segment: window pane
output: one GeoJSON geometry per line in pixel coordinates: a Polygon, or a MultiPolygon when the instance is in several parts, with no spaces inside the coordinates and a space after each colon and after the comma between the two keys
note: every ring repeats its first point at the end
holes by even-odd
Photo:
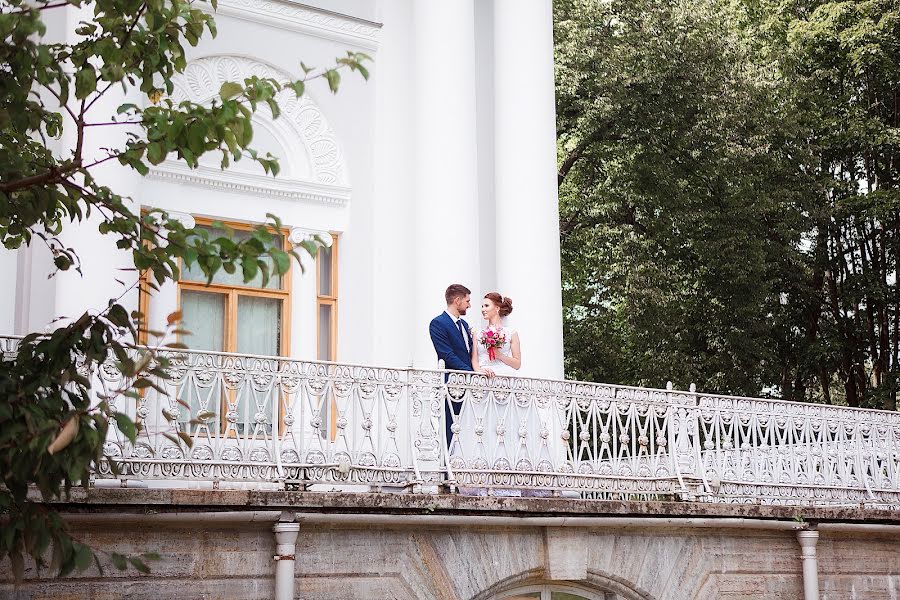
{"type": "Polygon", "coordinates": [[[333,316],[333,308],[331,304],[319,304],[318,345],[318,359],[328,361],[332,360],[332,341],[331,336],[333,316]]]}
{"type": "MultiPolygon", "coordinates": [[[[262,275],[258,272],[255,278],[248,282],[244,282],[242,269],[238,268],[234,273],[230,274],[221,269],[213,276],[213,283],[228,285],[236,285],[262,288],[262,275]]],[[[229,232],[205,226],[198,226],[194,229],[202,229],[208,231],[210,240],[219,237],[227,237],[237,242],[251,238],[252,232],[244,230],[234,230],[229,232]]],[[[206,278],[199,266],[195,264],[190,267],[183,269],[181,276],[182,280],[206,282],[206,278]]],[[[270,278],[265,289],[282,289],[281,276],[275,275],[270,278]]],[[[279,234],[274,236],[267,246],[283,247],[283,236],[279,234]]],[[[273,260],[266,255],[259,258],[268,265],[270,274],[272,274],[273,260]]]]}
{"type": "Polygon", "coordinates": [[[183,341],[189,348],[201,350],[224,351],[225,296],[223,294],[185,290],[181,291],[181,307],[183,326],[191,334],[185,336],[183,341]]]}
{"type": "Polygon", "coordinates": [[[585,600],[584,596],[579,595],[567,592],[552,592],[551,596],[551,600],[585,600]]]}
{"type": "Polygon", "coordinates": [[[318,252],[317,263],[319,282],[319,286],[318,295],[333,296],[332,258],[333,254],[331,247],[320,247],[318,252]]]}
{"type": "MultiPolygon", "coordinates": [[[[190,348],[198,350],[224,351],[225,310],[226,298],[224,294],[186,290],[181,290],[182,327],[191,333],[180,340],[190,348]]],[[[189,405],[189,412],[180,407],[173,406],[178,414],[182,429],[191,433],[199,433],[199,425],[190,425],[189,421],[202,411],[221,414],[220,408],[221,398],[216,388],[202,387],[190,384],[190,379],[186,378],[179,387],[177,398],[189,405]]]]}
{"type": "Polygon", "coordinates": [[[281,303],[280,299],[240,295],[238,299],[237,330],[236,350],[240,353],[274,356],[280,355],[282,322],[281,313],[281,303]]]}

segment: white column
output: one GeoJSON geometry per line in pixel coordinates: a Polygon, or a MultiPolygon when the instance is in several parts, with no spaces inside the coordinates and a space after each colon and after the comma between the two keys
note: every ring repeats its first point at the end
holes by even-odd
{"type": "MultiPolygon", "coordinates": [[[[474,32],[474,0],[415,0],[413,25],[415,29],[413,45],[415,80],[415,160],[412,166],[416,183],[414,204],[415,302],[415,344],[414,365],[424,368],[435,368],[437,360],[428,333],[428,322],[445,308],[444,291],[450,283],[460,283],[471,289],[476,299],[479,294],[478,206],[477,183],[474,32]]],[[[477,323],[478,311],[467,316],[470,325],[477,323]]],[[[407,299],[395,298],[401,305],[407,299]]]]}
{"type": "Polygon", "coordinates": [[[522,343],[523,375],[556,378],[562,378],[562,313],[556,172],[554,73],[551,0],[494,0],[494,86],[496,235],[497,279],[500,293],[512,298],[514,307],[511,323],[519,330],[522,343]]]}
{"type": "Polygon", "coordinates": [[[797,538],[801,548],[802,571],[803,577],[804,600],[819,600],[819,591],[816,546],[819,536],[818,531],[812,530],[801,530],[797,532],[797,538]]]}
{"type": "Polygon", "coordinates": [[[275,600],[292,600],[294,596],[294,577],[296,542],[298,537],[300,524],[296,522],[279,522],[273,526],[276,540],[275,569],[275,600]]]}
{"type": "Polygon", "coordinates": [[[413,17],[411,4],[407,2],[379,2],[377,20],[383,24],[379,37],[379,46],[375,58],[373,79],[366,85],[375,85],[374,200],[371,225],[375,242],[370,249],[372,269],[372,295],[371,316],[373,331],[369,352],[373,364],[397,367],[408,367],[413,354],[412,341],[423,327],[415,322],[408,303],[400,302],[398,298],[416,298],[412,253],[415,241],[414,230],[415,183],[410,167],[414,159],[414,124],[410,118],[415,105],[414,86],[409,70],[412,63],[413,17]]]}

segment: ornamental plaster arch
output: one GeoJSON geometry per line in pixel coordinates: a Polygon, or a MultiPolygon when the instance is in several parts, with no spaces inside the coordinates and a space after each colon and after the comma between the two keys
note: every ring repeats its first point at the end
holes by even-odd
{"type": "Polygon", "coordinates": [[[474,596],[469,600],[501,600],[525,593],[533,593],[545,588],[571,593],[589,600],[597,598],[608,598],[611,593],[616,600],[657,600],[654,596],[622,578],[596,570],[588,570],[586,579],[577,581],[554,581],[545,578],[546,573],[541,569],[533,569],[504,579],[498,582],[474,596]]]}
{"type": "MultiPolygon", "coordinates": [[[[236,191],[322,202],[329,204],[347,204],[350,193],[350,179],[344,155],[336,135],[322,111],[308,93],[298,99],[292,90],[285,89],[275,95],[282,113],[274,120],[265,106],[254,115],[254,127],[267,132],[282,147],[279,156],[283,173],[277,178],[224,171],[201,165],[199,169],[191,170],[169,159],[150,173],[156,177],[236,191]]],[[[293,79],[289,73],[258,58],[240,55],[220,54],[197,58],[188,63],[184,71],[172,77],[173,90],[169,97],[175,103],[187,101],[208,105],[217,96],[222,84],[229,81],[242,83],[247,77],[271,78],[281,82],[293,79]]]]}

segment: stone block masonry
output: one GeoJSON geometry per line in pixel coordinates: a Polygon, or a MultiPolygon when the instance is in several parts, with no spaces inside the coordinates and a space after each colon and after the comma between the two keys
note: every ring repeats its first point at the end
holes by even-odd
{"type": "Polygon", "coordinates": [[[124,553],[154,551],[161,555],[149,575],[118,571],[110,565],[59,580],[29,564],[24,582],[17,587],[11,580],[8,562],[0,563],[0,597],[19,600],[76,598],[191,599],[260,599],[276,597],[273,524],[299,522],[292,586],[294,598],[488,600],[521,586],[559,582],[584,590],[587,598],[682,600],[804,599],[804,580],[797,531],[819,531],[817,547],[819,596],[822,600],[886,600],[900,596],[900,539],[891,528],[900,525],[900,513],[852,508],[799,508],[667,502],[622,502],[400,494],[118,489],[77,491],[63,508],[77,537],[99,549],[124,553]]]}

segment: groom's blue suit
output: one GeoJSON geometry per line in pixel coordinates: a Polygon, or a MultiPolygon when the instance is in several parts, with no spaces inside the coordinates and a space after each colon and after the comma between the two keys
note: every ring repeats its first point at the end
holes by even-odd
{"type": "MultiPolygon", "coordinates": [[[[470,349],[473,342],[469,327],[465,321],[461,319],[462,332],[447,312],[443,312],[431,321],[429,329],[431,337],[438,359],[443,360],[446,369],[465,371],[473,371],[471,356],[466,346],[466,340],[470,349]]],[[[451,427],[454,417],[459,415],[462,407],[462,402],[456,402],[449,398],[445,405],[446,436],[448,448],[452,438],[451,427]]]]}

